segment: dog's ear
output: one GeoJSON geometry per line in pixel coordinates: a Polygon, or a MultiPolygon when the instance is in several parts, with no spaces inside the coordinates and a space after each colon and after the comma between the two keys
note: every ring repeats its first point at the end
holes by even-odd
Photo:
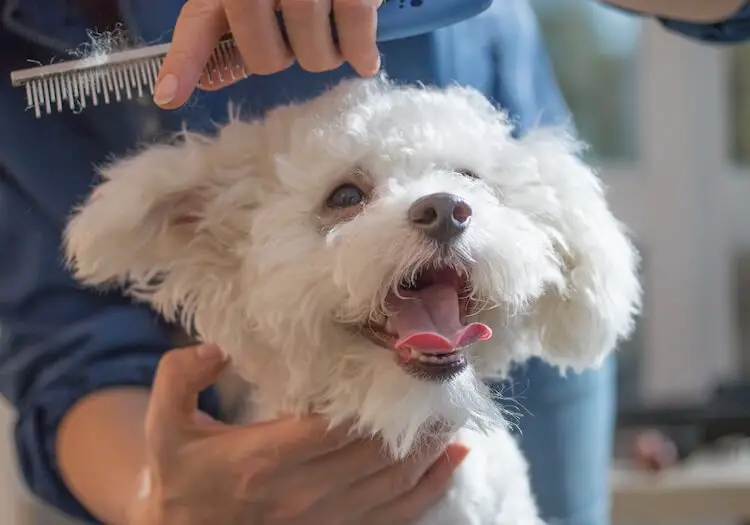
{"type": "Polygon", "coordinates": [[[535,160],[541,181],[553,191],[554,209],[544,220],[556,247],[562,278],[532,305],[524,321],[524,339],[538,356],[556,365],[578,369],[598,365],[620,340],[630,335],[641,306],[641,287],[638,274],[639,258],[623,224],[614,217],[609,208],[599,179],[593,171],[579,156],[580,146],[566,134],[553,130],[533,131],[520,140],[520,144],[535,160]]]}
{"type": "Polygon", "coordinates": [[[64,240],[67,259],[77,279],[89,285],[113,284],[145,289],[157,283],[163,289],[165,276],[187,282],[192,274],[197,277],[212,264],[231,265],[233,235],[240,235],[249,226],[246,215],[251,209],[258,178],[253,175],[258,163],[253,124],[231,122],[216,139],[184,133],[172,143],[147,147],[137,154],[115,162],[101,169],[102,181],[83,204],[75,210],[66,229],[64,240]]]}

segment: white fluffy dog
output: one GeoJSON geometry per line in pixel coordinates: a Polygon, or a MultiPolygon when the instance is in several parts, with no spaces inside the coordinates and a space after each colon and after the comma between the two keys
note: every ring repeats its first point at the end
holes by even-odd
{"type": "Polygon", "coordinates": [[[511,365],[536,355],[565,369],[596,366],[631,329],[641,302],[636,253],[621,224],[610,213],[597,176],[577,157],[577,144],[560,132],[537,131],[515,140],[506,116],[475,90],[456,87],[445,89],[398,86],[382,78],[346,81],[310,102],[273,109],[264,119],[247,122],[234,118],[214,138],[184,134],[173,144],[154,146],[102,169],[104,181],[75,214],[66,233],[67,253],[78,278],[88,285],[120,284],[171,320],[178,320],[201,340],[217,343],[230,355],[238,374],[252,386],[251,421],[315,410],[336,423],[353,418],[358,432],[380,435],[394,455],[402,457],[414,449],[437,420],[458,430],[455,438],[472,448],[447,498],[423,520],[425,525],[525,525],[539,523],[526,464],[483,380],[503,377],[511,365]]]}

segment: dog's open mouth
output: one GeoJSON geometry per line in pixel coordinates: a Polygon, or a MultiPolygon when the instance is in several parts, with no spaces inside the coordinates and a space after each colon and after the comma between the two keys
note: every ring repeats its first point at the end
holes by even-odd
{"type": "Polygon", "coordinates": [[[396,361],[408,372],[421,379],[436,381],[448,381],[466,368],[468,364],[464,350],[473,343],[491,338],[492,330],[482,323],[467,321],[474,312],[474,305],[469,296],[471,282],[468,277],[460,274],[455,269],[428,267],[417,273],[413,280],[405,281],[400,285],[397,292],[388,294],[387,303],[390,314],[382,326],[367,326],[364,333],[378,345],[396,351],[396,361]]]}

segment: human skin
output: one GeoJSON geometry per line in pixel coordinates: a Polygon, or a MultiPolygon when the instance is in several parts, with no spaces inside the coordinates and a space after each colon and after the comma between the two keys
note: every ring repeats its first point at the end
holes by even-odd
{"type": "Polygon", "coordinates": [[[74,406],[65,417],[59,431],[57,450],[58,464],[68,487],[98,520],[113,525],[199,525],[218,522],[228,525],[279,523],[360,523],[370,525],[409,524],[434,505],[448,489],[452,476],[469,451],[461,445],[444,446],[436,443],[401,461],[393,461],[376,439],[354,439],[346,425],[329,431],[327,421],[317,416],[247,425],[227,425],[197,411],[198,393],[216,380],[227,362],[217,347],[201,346],[169,351],[161,361],[152,389],[114,388],[91,394],[74,406]]]}

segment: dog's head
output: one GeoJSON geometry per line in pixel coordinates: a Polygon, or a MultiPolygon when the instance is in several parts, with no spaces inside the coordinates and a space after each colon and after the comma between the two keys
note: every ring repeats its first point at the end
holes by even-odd
{"type": "Polygon", "coordinates": [[[542,130],[514,140],[507,118],[476,91],[457,87],[444,90],[396,86],[382,79],[348,81],[309,103],[279,108],[257,122],[232,121],[211,139],[186,134],[175,144],[152,147],[103,169],[104,181],[72,218],[66,236],[68,255],[79,278],[90,285],[119,282],[170,319],[180,319],[203,339],[219,343],[253,382],[268,383],[284,410],[313,406],[335,418],[356,416],[360,423],[382,433],[397,450],[406,451],[426,423],[442,418],[457,424],[491,414],[492,404],[481,379],[506,371],[510,362],[538,356],[558,366],[580,368],[597,364],[631,330],[640,299],[636,254],[621,225],[610,213],[597,177],[577,156],[577,144],[561,133],[542,130]]]}

